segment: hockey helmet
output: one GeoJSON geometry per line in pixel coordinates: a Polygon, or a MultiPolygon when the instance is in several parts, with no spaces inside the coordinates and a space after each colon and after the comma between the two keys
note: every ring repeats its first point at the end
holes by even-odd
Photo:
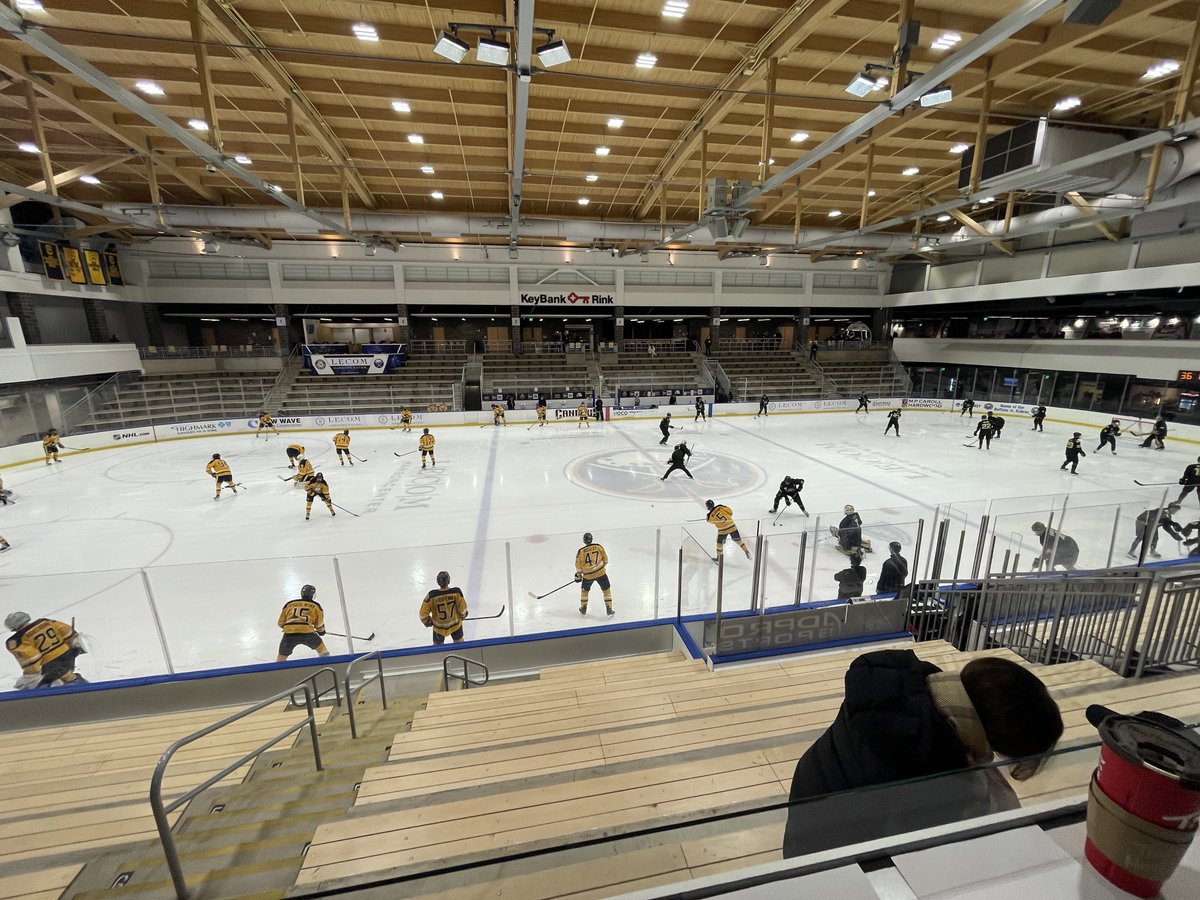
{"type": "Polygon", "coordinates": [[[669,412],[667,412],[665,417],[670,419],[672,414],[669,412]]]}
{"type": "Polygon", "coordinates": [[[349,430],[348,428],[343,430],[343,434],[347,436],[349,435],[349,430]]]}
{"type": "Polygon", "coordinates": [[[318,480],[323,481],[324,479],[323,473],[319,472],[314,474],[313,480],[318,480]]]}
{"type": "Polygon", "coordinates": [[[316,594],[316,587],[310,584],[306,584],[301,587],[300,593],[301,599],[308,601],[313,600],[316,594]]]}
{"type": "Polygon", "coordinates": [[[592,533],[588,532],[584,533],[582,537],[584,544],[589,544],[593,543],[593,537],[592,533]]]}
{"type": "Polygon", "coordinates": [[[848,504],[844,506],[843,511],[845,515],[849,515],[855,513],[855,508],[851,505],[848,504]]]}
{"type": "Polygon", "coordinates": [[[1181,509],[1181,504],[1176,501],[1173,501],[1168,504],[1167,509],[1170,511],[1176,511],[1181,509]]]}
{"type": "Polygon", "coordinates": [[[705,500],[705,507],[710,511],[714,509],[715,505],[714,501],[710,500],[705,500]]]}
{"type": "Polygon", "coordinates": [[[436,581],[439,587],[444,589],[450,586],[450,576],[448,572],[443,570],[438,573],[436,577],[436,581]]]}
{"type": "Polygon", "coordinates": [[[221,458],[219,453],[215,453],[211,456],[213,460],[218,460],[221,458]]]}
{"type": "Polygon", "coordinates": [[[18,611],[8,615],[4,621],[5,627],[10,630],[15,631],[28,624],[31,620],[31,616],[27,612],[18,611]]]}
{"type": "Polygon", "coordinates": [[[424,428],[423,431],[424,434],[429,434],[429,428],[424,428]]]}
{"type": "Polygon", "coordinates": [[[1073,432],[1073,437],[1077,438],[1081,437],[1081,433],[1079,432],[1073,432]]]}

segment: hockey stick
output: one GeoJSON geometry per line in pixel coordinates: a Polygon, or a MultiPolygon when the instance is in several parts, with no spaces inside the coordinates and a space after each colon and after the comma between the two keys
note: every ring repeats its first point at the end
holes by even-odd
{"type": "Polygon", "coordinates": [[[499,611],[493,615],[468,617],[473,621],[492,619],[496,619],[502,616],[506,610],[506,606],[502,604],[499,611]]]}
{"type": "Polygon", "coordinates": [[[398,453],[394,452],[394,456],[398,457],[398,458],[413,454],[414,453],[420,452],[418,448],[418,450],[408,451],[404,453],[398,453]]]}
{"type": "Polygon", "coordinates": [[[532,591],[528,592],[528,596],[533,599],[539,600],[544,598],[575,583],[576,583],[573,578],[572,580],[542,595],[535,595],[532,591]]]}
{"type": "Polygon", "coordinates": [[[1178,482],[1172,481],[1166,482],[1146,483],[1133,479],[1135,484],[1142,486],[1167,486],[1179,483],[1178,482]]]}
{"type": "Polygon", "coordinates": [[[294,480],[294,476],[277,476],[280,480],[285,482],[294,480]]]}
{"type": "Polygon", "coordinates": [[[773,526],[777,525],[784,512],[787,510],[788,506],[785,505],[785,507],[779,511],[772,523],[773,526]]]}
{"type": "Polygon", "coordinates": [[[331,503],[331,505],[344,512],[354,517],[360,517],[358,513],[354,513],[335,503],[331,503]]]}
{"type": "Polygon", "coordinates": [[[326,631],[326,635],[336,636],[369,642],[374,640],[375,636],[375,632],[371,632],[371,634],[365,637],[326,631]]]}
{"type": "Polygon", "coordinates": [[[348,454],[358,461],[366,463],[364,462],[368,461],[364,458],[359,457],[351,453],[348,454]]]}

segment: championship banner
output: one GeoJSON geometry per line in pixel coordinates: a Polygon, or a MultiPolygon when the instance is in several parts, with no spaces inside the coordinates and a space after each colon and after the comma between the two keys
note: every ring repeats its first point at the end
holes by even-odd
{"type": "Polygon", "coordinates": [[[116,286],[123,286],[124,284],[118,254],[114,252],[105,252],[103,255],[107,276],[109,284],[116,286]]]}
{"type": "Polygon", "coordinates": [[[358,355],[326,355],[313,353],[307,356],[313,371],[320,375],[382,375],[389,370],[389,359],[396,354],[381,353],[358,355]]]}
{"type": "Polygon", "coordinates": [[[101,255],[99,251],[85,249],[83,252],[83,259],[87,275],[91,284],[96,285],[106,285],[107,281],[101,255]]]}
{"type": "Polygon", "coordinates": [[[61,251],[64,266],[69,282],[76,284],[86,284],[87,280],[79,250],[70,246],[62,246],[61,251]]]}
{"type": "Polygon", "coordinates": [[[55,243],[38,240],[38,246],[46,277],[55,280],[64,280],[65,275],[59,246],[55,243]]]}

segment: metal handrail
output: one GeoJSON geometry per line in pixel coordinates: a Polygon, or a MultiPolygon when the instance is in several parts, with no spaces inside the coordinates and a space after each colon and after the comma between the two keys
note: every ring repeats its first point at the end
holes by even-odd
{"type": "Polygon", "coordinates": [[[344,680],[344,687],[347,700],[347,709],[352,739],[358,739],[357,726],[350,684],[353,669],[359,663],[372,658],[377,659],[378,673],[365,679],[359,689],[365,688],[374,678],[379,680],[382,707],[387,710],[387,701],[381,651],[377,650],[362,655],[353,660],[346,666],[344,680]]]}
{"type": "MultiPolygon", "coordinates": [[[[324,667],[314,672],[302,681],[297,684],[296,688],[303,684],[311,684],[313,695],[319,708],[322,697],[330,690],[320,691],[317,684],[318,676],[327,672],[331,675],[332,683],[332,689],[335,694],[335,704],[339,709],[342,704],[342,695],[341,686],[335,670],[331,667],[324,667]]],[[[293,705],[298,706],[295,700],[295,690],[290,698],[293,705]]]]}
{"type": "Polygon", "coordinates": [[[149,798],[156,825],[177,898],[187,900],[188,891],[178,852],[167,816],[174,811],[281,741],[309,726],[316,771],[323,771],[312,691],[308,683],[311,677],[298,684],[283,690],[249,707],[175,741],[164,751],[152,775],[149,798]],[[162,797],[162,783],[167,765],[181,748],[276,702],[292,696],[298,690],[304,691],[307,714],[304,719],[270,739],[195,787],[164,806],[162,797]]]}
{"type": "Polygon", "coordinates": [[[482,662],[454,654],[449,654],[443,658],[443,691],[449,690],[449,680],[453,678],[463,682],[464,690],[469,689],[470,685],[483,686],[488,683],[490,676],[488,667],[482,662]],[[483,676],[483,681],[472,680],[470,676],[470,668],[471,664],[482,670],[483,676]],[[457,660],[463,663],[463,669],[462,674],[450,671],[449,664],[451,660],[457,660]]]}

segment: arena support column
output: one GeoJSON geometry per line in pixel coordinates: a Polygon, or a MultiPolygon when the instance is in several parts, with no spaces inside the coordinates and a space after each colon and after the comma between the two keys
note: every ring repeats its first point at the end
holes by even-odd
{"type": "Polygon", "coordinates": [[[11,314],[18,319],[27,344],[42,344],[42,335],[36,313],[34,296],[21,293],[9,293],[8,298],[8,303],[11,314]]]}
{"type": "Polygon", "coordinates": [[[109,342],[112,335],[105,313],[103,300],[84,298],[83,305],[90,340],[94,343],[100,343],[109,342]]]}
{"type": "Polygon", "coordinates": [[[881,308],[874,311],[872,317],[872,338],[875,343],[881,343],[890,341],[891,333],[891,310],[886,308],[881,308]]]}
{"type": "Polygon", "coordinates": [[[712,342],[712,349],[715,354],[719,346],[720,336],[721,307],[714,306],[710,308],[710,324],[709,337],[712,342]]]}
{"type": "Polygon", "coordinates": [[[624,307],[614,307],[613,313],[614,319],[614,325],[613,340],[618,352],[623,351],[624,347],[624,307]]]}
{"type": "Polygon", "coordinates": [[[162,347],[165,343],[162,317],[158,304],[152,303],[143,303],[141,305],[147,333],[147,342],[150,347],[162,347]]]}
{"type": "Polygon", "coordinates": [[[397,319],[396,338],[398,343],[408,343],[411,339],[411,330],[409,324],[409,310],[407,304],[397,304],[396,310],[398,318],[397,319]]]}
{"type": "Polygon", "coordinates": [[[289,310],[287,304],[274,304],[273,313],[277,321],[283,319],[284,325],[277,325],[281,350],[285,353],[290,352],[291,348],[302,345],[305,341],[301,325],[289,315],[289,310]]]}

